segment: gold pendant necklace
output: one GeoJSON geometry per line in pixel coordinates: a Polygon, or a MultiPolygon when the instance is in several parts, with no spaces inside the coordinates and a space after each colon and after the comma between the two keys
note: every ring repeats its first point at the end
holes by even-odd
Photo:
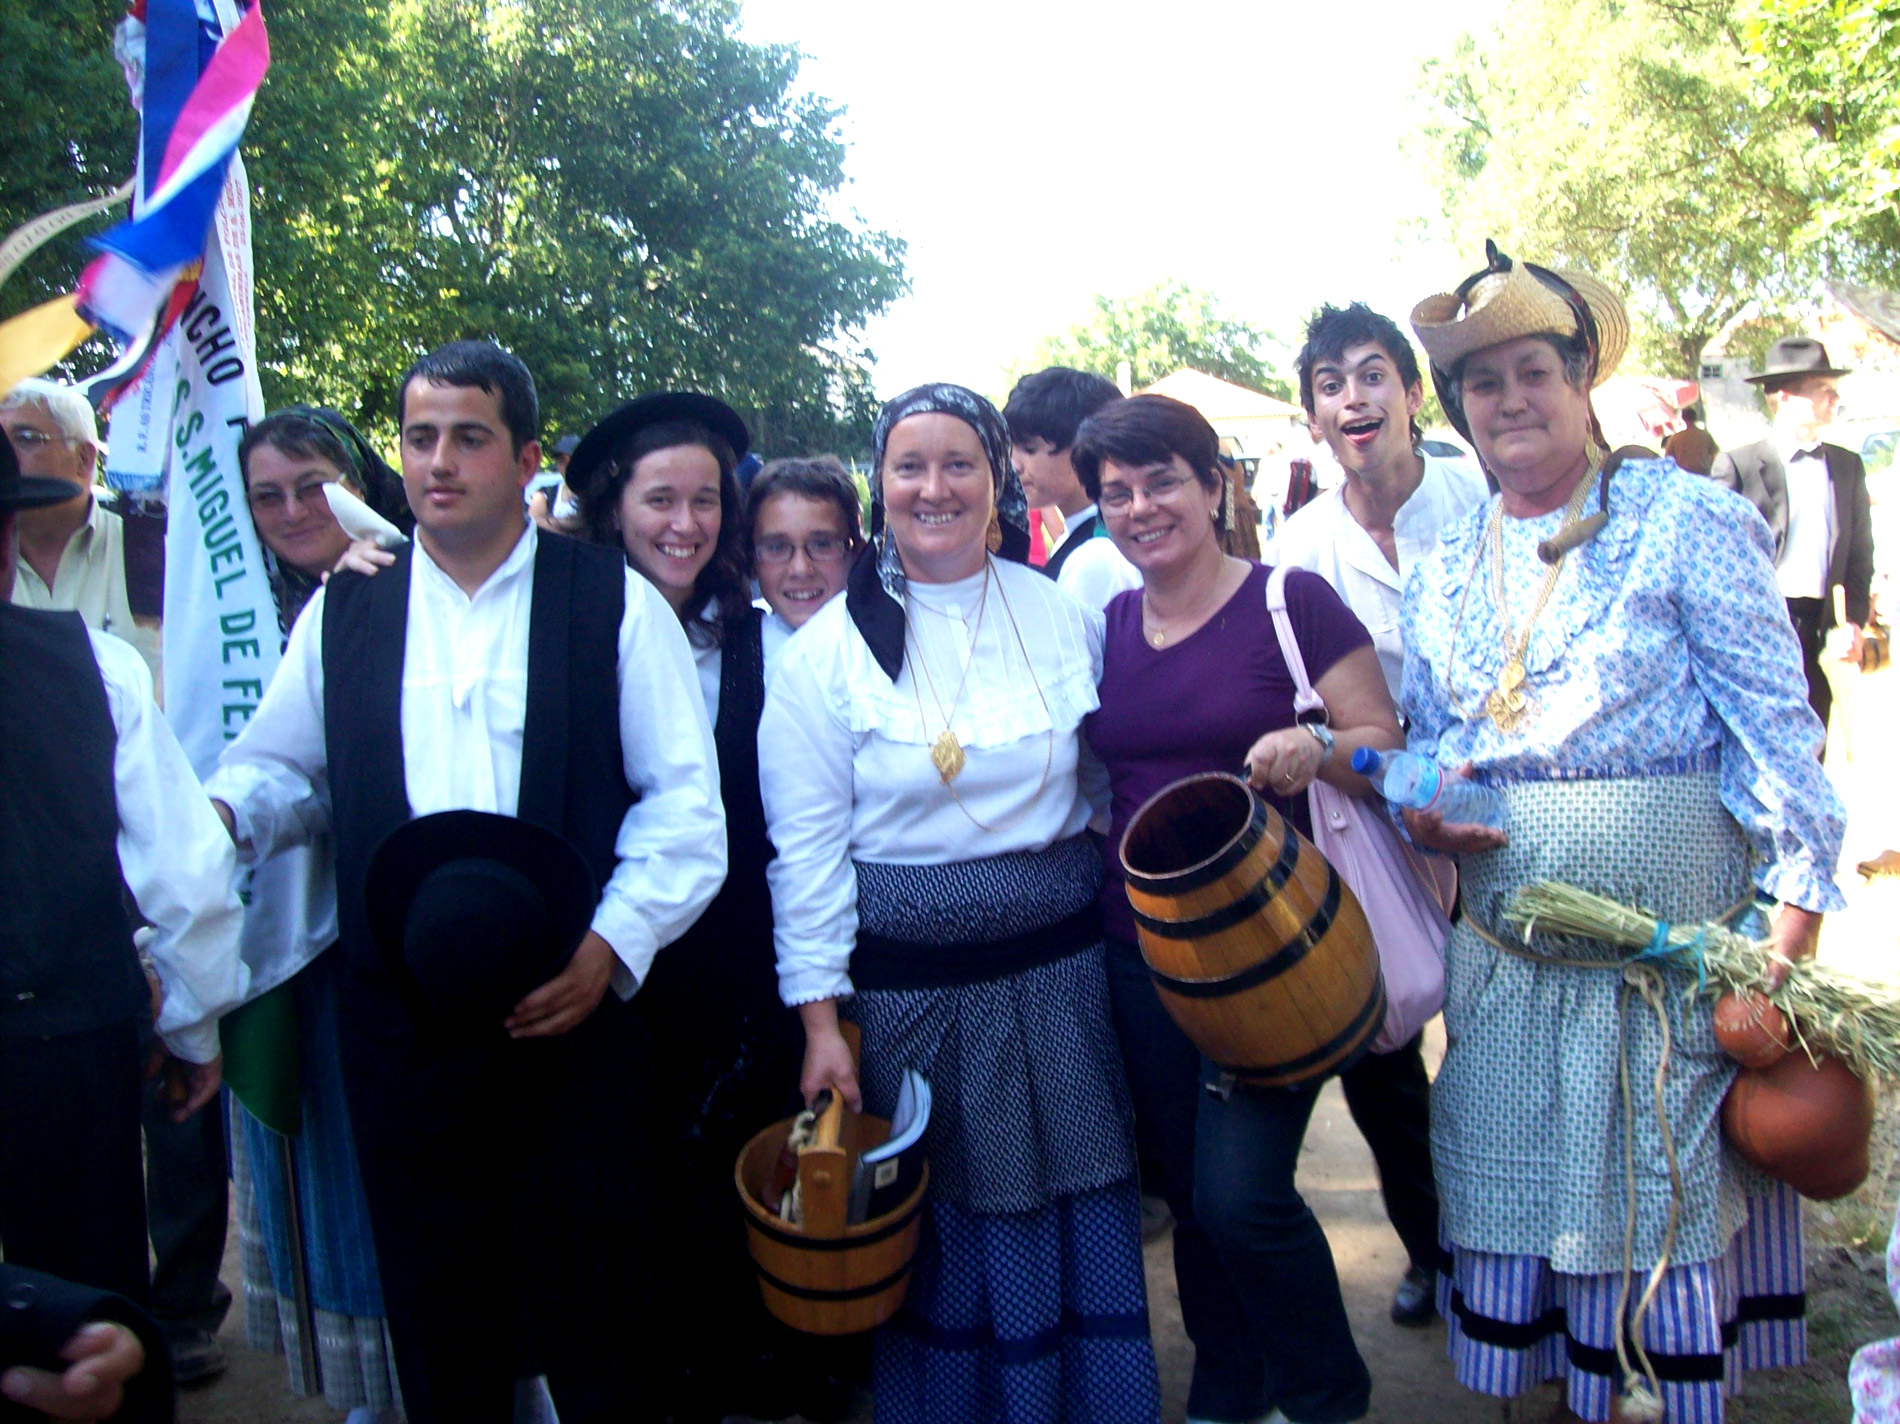
{"type": "MultiPolygon", "coordinates": [[[[994,580],[1020,656],[1046,716],[1050,717],[1050,729],[1046,737],[1044,766],[1037,787],[1014,815],[996,825],[986,824],[973,815],[959,797],[952,783],[967,764],[966,753],[953,733],[946,715],[944,729],[931,745],[930,756],[946,791],[965,817],[981,831],[992,832],[1013,825],[1035,808],[1048,781],[1053,763],[1054,722],[1044,693],[1037,677],[1002,579],[994,580]]],[[[914,646],[917,663],[942,716],[942,707],[921,648],[909,623],[906,609],[907,651],[914,646]]],[[[954,716],[977,651],[973,632],[970,655],[949,714],[954,716]]],[[[983,603],[978,607],[977,628],[981,626],[993,565],[987,561],[983,603]]],[[[924,714],[917,679],[912,679],[921,724],[924,714]]]]}
{"type": "MultiPolygon", "coordinates": [[[[974,626],[971,632],[970,650],[948,713],[944,710],[921,645],[908,619],[908,599],[906,605],[906,635],[915,649],[917,665],[930,689],[933,701],[943,722],[943,729],[930,745],[930,757],[946,789],[966,767],[967,757],[951,726],[968,682],[970,669],[975,660],[976,646],[986,610],[992,567],[986,558],[984,579],[974,626]]],[[[923,706],[918,695],[919,717],[923,720],[923,706]]],[[[913,693],[917,693],[918,678],[913,677],[913,693]]]]}
{"type": "MultiPolygon", "coordinates": [[[[1503,505],[1501,497],[1474,554],[1460,597],[1447,656],[1446,687],[1455,708],[1463,715],[1464,709],[1451,685],[1457,640],[1470,590],[1487,549],[1492,554],[1493,598],[1503,638],[1504,661],[1494,686],[1485,697],[1483,712],[1503,735],[1514,735],[1535,710],[1524,686],[1527,675],[1524,660],[1532,632],[1554,590],[1568,553],[1547,568],[1529,616],[1520,631],[1512,629],[1506,592],[1502,533],[1503,505]]],[[[1594,468],[1581,479],[1566,506],[1560,532],[1576,522],[1593,483],[1594,468]]]]}

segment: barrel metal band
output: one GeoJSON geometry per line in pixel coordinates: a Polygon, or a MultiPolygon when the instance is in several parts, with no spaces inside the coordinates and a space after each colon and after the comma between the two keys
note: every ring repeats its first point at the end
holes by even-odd
{"type": "Polygon", "coordinates": [[[760,1267],[759,1272],[761,1280],[773,1289],[800,1299],[822,1302],[848,1302],[876,1296],[903,1281],[913,1268],[908,1261],[895,1272],[877,1281],[861,1286],[835,1290],[830,1290],[807,1287],[787,1282],[760,1267]]]}
{"type": "Polygon", "coordinates": [[[1362,1036],[1366,1040],[1336,1067],[1340,1072],[1357,1060],[1370,1038],[1367,1031],[1374,1022],[1383,1022],[1387,1006],[1382,975],[1376,983],[1374,992],[1349,1024],[1325,1044],[1306,1054],[1274,1064],[1253,1066],[1218,1063],[1217,1067],[1241,1077],[1268,1077],[1277,1080],[1322,1067],[1328,1060],[1362,1036]]]}
{"type": "MultiPolygon", "coordinates": [[[[1183,979],[1168,975],[1149,966],[1149,973],[1159,989],[1187,998],[1204,999],[1221,998],[1259,986],[1290,971],[1306,957],[1331,928],[1341,903],[1341,883],[1337,874],[1329,868],[1326,894],[1321,904],[1305,924],[1282,948],[1266,958],[1231,975],[1207,979],[1183,979]]],[[[1184,935],[1179,938],[1197,938],[1201,935],[1184,935]]]]}
{"type": "Polygon", "coordinates": [[[910,1206],[876,1229],[856,1235],[827,1238],[817,1238],[794,1232],[787,1231],[754,1217],[748,1217],[748,1225],[761,1235],[791,1248],[808,1251],[834,1252],[872,1245],[884,1241],[908,1228],[918,1217],[923,1209],[924,1194],[920,1192],[910,1206]]]}
{"type": "MultiPolygon", "coordinates": [[[[1129,868],[1124,857],[1123,868],[1126,882],[1147,893],[1158,894],[1180,893],[1200,888],[1219,880],[1244,861],[1267,828],[1267,807],[1259,797],[1253,796],[1247,830],[1252,834],[1242,833],[1212,859],[1199,866],[1177,874],[1150,876],[1129,868]]],[[[1288,826],[1288,841],[1295,840],[1288,826]]]]}
{"type": "Polygon", "coordinates": [[[1190,920],[1168,920],[1155,917],[1134,908],[1133,915],[1138,926],[1164,938],[1183,940],[1200,938],[1221,932],[1245,921],[1282,890],[1297,868],[1301,848],[1299,839],[1289,825],[1279,856],[1253,888],[1230,904],[1190,920]]]}

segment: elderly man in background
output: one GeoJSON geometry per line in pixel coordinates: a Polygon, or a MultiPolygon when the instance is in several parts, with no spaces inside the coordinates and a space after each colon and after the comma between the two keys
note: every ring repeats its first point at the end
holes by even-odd
{"type": "Polygon", "coordinates": [[[1763,389],[1774,426],[1768,438],[1717,456],[1711,479],[1747,498],[1761,511],[1773,535],[1776,577],[1800,643],[1810,703],[1826,729],[1834,696],[1821,660],[1827,634],[1836,624],[1834,590],[1841,587],[1851,638],[1842,661],[1860,662],[1862,629],[1871,617],[1870,592],[1873,570],[1873,538],[1864,467],[1859,454],[1821,440],[1839,408],[1838,378],[1848,372],[1832,365],[1822,342],[1793,336],[1772,344],[1763,373],[1746,378],[1763,389]]]}
{"type": "MultiPolygon", "coordinates": [[[[78,612],[88,626],[130,642],[145,659],[156,681],[159,675],[159,623],[162,571],[155,546],[152,560],[140,558],[145,546],[134,531],[130,573],[127,556],[128,523],[95,496],[94,475],[102,447],[92,406],[77,390],[37,377],[22,382],[0,399],[0,421],[25,476],[58,480],[74,488],[70,499],[20,514],[18,521],[21,560],[11,601],[26,607],[78,612]]],[[[154,544],[163,542],[161,525],[154,544]]]]}

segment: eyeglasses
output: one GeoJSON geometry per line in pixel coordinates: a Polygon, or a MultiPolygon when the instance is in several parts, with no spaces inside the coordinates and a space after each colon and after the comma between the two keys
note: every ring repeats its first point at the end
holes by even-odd
{"type": "MultiPolygon", "coordinates": [[[[1156,475],[1141,487],[1150,503],[1160,503],[1172,498],[1188,481],[1188,477],[1169,473],[1156,475]]],[[[1136,487],[1118,484],[1102,487],[1098,503],[1102,510],[1118,514],[1125,512],[1133,505],[1136,487]]]]}
{"type": "Polygon", "coordinates": [[[256,488],[251,491],[249,501],[251,508],[259,513],[275,515],[293,502],[301,506],[316,503],[326,503],[322,494],[323,487],[335,481],[329,479],[313,479],[298,484],[293,490],[287,491],[277,487],[256,488]]]}
{"type": "Polygon", "coordinates": [[[800,545],[789,538],[775,537],[759,541],[755,546],[755,554],[759,563],[774,565],[789,563],[801,547],[808,560],[814,564],[835,564],[843,561],[851,550],[850,542],[835,535],[821,533],[810,536],[800,545]]]}
{"type": "Polygon", "coordinates": [[[8,440],[20,454],[32,454],[53,443],[71,443],[71,438],[63,435],[53,434],[31,427],[22,426],[7,429],[5,433],[8,440]]]}

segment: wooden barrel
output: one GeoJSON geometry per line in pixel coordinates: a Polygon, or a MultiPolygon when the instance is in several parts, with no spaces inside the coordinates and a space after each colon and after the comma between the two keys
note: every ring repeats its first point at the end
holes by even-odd
{"type": "MultiPolygon", "coordinates": [[[[791,1131],[790,1117],[753,1136],[735,1165],[735,1179],[746,1213],[748,1245],[756,1266],[765,1307],[774,1317],[798,1331],[820,1335],[844,1335],[869,1330],[892,1318],[904,1301],[917,1244],[929,1175],[927,1163],[914,1193],[897,1209],[858,1225],[844,1225],[841,1194],[811,1191],[813,1166],[801,1158],[801,1181],[809,1204],[824,1197],[816,1212],[808,1203],[806,1230],[786,1224],[762,1205],[762,1189],[791,1131]]],[[[839,1169],[889,1136],[888,1120],[846,1113],[839,1134],[839,1169]]],[[[848,1180],[836,1183],[848,1193],[848,1180]]]]}
{"type": "Polygon", "coordinates": [[[1205,774],[1176,781],[1142,805],[1124,834],[1120,854],[1143,954],[1165,1008],[1203,1054],[1247,1082],[1262,1085],[1292,1084],[1344,1070],[1367,1049],[1384,1023],[1386,1001],[1373,938],[1358,900],[1316,848],[1235,775],[1205,774]]]}

